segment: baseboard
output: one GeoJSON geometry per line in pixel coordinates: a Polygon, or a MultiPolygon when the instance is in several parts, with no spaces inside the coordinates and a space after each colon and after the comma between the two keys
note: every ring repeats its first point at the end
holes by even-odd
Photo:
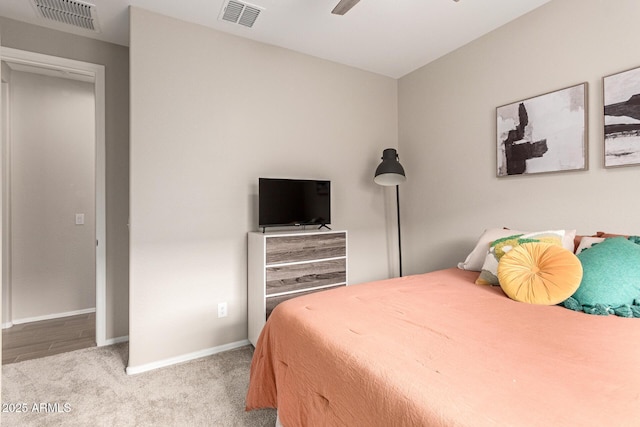
{"type": "Polygon", "coordinates": [[[243,340],[191,353],[146,364],[138,366],[128,366],[125,372],[129,375],[133,375],[164,367],[170,366],[175,364],[182,363],[216,354],[222,352],[249,345],[250,343],[247,339],[243,340]]]}
{"type": "Polygon", "coordinates": [[[124,342],[126,342],[129,340],[129,336],[127,335],[128,336],[123,336],[105,340],[104,346],[112,345],[124,342]]]}
{"type": "Polygon", "coordinates": [[[96,312],[96,308],[88,308],[90,309],[85,309],[74,311],[53,314],[20,319],[13,319],[12,322],[14,324],[20,324],[33,322],[60,318],[92,313],[96,312]]]}
{"type": "Polygon", "coordinates": [[[14,323],[10,321],[10,322],[3,323],[2,325],[2,329],[6,329],[11,328],[14,324],[14,323]]]}

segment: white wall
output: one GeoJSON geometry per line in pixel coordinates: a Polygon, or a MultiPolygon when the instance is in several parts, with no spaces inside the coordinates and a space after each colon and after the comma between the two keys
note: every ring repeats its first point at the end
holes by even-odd
{"type": "Polygon", "coordinates": [[[144,365],[247,339],[247,231],[257,230],[257,181],[260,176],[331,179],[333,228],[349,230],[349,276],[352,283],[388,277],[389,271],[384,190],[373,183],[373,174],[384,147],[397,147],[397,81],[276,47],[265,45],[138,9],[130,9],[131,148],[130,341],[129,368],[141,369],[144,365]],[[217,319],[217,302],[228,301],[228,318],[217,319]]]}
{"type": "Polygon", "coordinates": [[[35,74],[13,71],[11,82],[11,252],[12,321],[95,308],[95,102],[93,85],[89,83],[35,74]],[[84,225],[75,225],[75,213],[85,214],[84,225]]]}
{"type": "Polygon", "coordinates": [[[105,65],[106,83],[106,142],[106,265],[106,339],[114,339],[128,336],[129,289],[128,288],[129,238],[127,225],[129,212],[128,198],[129,176],[129,71],[128,48],[0,17],[0,35],[2,39],[2,46],[105,65]]]}
{"type": "Polygon", "coordinates": [[[453,266],[471,250],[477,238],[485,228],[507,226],[520,229],[577,228],[580,233],[600,231],[640,234],[637,218],[640,211],[640,200],[635,194],[634,187],[640,177],[640,167],[603,169],[603,124],[602,77],[640,65],[636,44],[640,34],[637,18],[640,14],[640,3],[636,0],[553,0],[547,4],[399,80],[399,150],[410,179],[403,187],[402,213],[407,272],[414,273],[453,266]],[[496,178],[496,107],[576,84],[588,81],[588,127],[589,171],[496,178]]]}
{"type": "MultiPolygon", "coordinates": [[[[4,185],[5,174],[4,171],[4,166],[0,162],[0,179],[2,182],[3,187],[4,185]]],[[[4,127],[6,124],[6,120],[0,119],[0,133],[4,133],[5,130],[4,127]]],[[[4,256],[4,245],[0,245],[0,261],[4,256]]],[[[4,109],[7,107],[2,105],[5,103],[0,102],[0,115],[4,115],[4,109]]],[[[4,270],[1,261],[0,264],[0,278],[4,277],[4,270]]],[[[2,76],[4,68],[0,66],[0,84],[2,81],[2,76]]],[[[0,304],[0,314],[3,315],[3,304],[0,304]]],[[[2,334],[0,334],[0,350],[2,347],[2,334]]],[[[4,221],[4,212],[0,211],[0,216],[2,216],[2,221],[4,221]]],[[[2,385],[1,374],[0,376],[0,391],[2,385]]],[[[0,31],[0,46],[2,35],[0,31]]],[[[0,392],[0,401],[1,399],[1,390],[0,392]]],[[[3,320],[4,317],[0,316],[3,320]]]]}
{"type": "Polygon", "coordinates": [[[0,61],[1,71],[1,81],[2,87],[0,111],[0,138],[1,142],[0,167],[0,189],[2,200],[2,206],[0,226],[2,230],[1,245],[2,258],[1,256],[2,272],[0,277],[2,281],[2,327],[4,328],[12,326],[10,271],[10,224],[9,220],[10,206],[10,194],[9,189],[10,175],[9,126],[10,120],[9,109],[9,86],[11,79],[11,70],[4,61],[0,61]]]}

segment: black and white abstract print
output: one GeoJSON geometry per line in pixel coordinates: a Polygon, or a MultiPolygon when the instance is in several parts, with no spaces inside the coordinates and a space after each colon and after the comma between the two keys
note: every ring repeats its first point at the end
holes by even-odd
{"type": "Polygon", "coordinates": [[[505,176],[586,169],[586,82],[578,85],[503,106],[497,108],[497,177],[505,176]]]}
{"type": "Polygon", "coordinates": [[[605,155],[605,167],[632,165],[640,165],[640,67],[603,78],[604,96],[604,133],[605,155]]]}

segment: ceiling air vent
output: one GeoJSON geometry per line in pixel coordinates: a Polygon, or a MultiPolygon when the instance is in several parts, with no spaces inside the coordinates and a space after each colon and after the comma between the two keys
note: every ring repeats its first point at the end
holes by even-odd
{"type": "Polygon", "coordinates": [[[31,0],[39,16],[46,19],[88,30],[95,31],[99,31],[95,5],[73,0],[31,0]]]}
{"type": "Polygon", "coordinates": [[[251,28],[264,8],[246,3],[241,2],[234,0],[230,0],[224,3],[219,19],[233,23],[239,24],[251,28]]]}

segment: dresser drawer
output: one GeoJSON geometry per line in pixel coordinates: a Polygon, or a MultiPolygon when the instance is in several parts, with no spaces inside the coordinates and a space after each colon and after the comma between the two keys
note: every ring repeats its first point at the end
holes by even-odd
{"type": "Polygon", "coordinates": [[[266,295],[270,295],[280,293],[317,287],[346,282],[346,258],[337,259],[273,267],[266,267],[266,295]]]}
{"type": "Polygon", "coordinates": [[[266,319],[268,319],[271,313],[276,306],[280,303],[293,298],[313,293],[335,288],[346,285],[337,285],[337,286],[320,289],[302,292],[273,297],[266,298],[266,319]]]}
{"type": "Polygon", "coordinates": [[[305,261],[346,256],[346,233],[319,233],[321,234],[307,235],[268,237],[266,240],[266,265],[305,261]]]}

